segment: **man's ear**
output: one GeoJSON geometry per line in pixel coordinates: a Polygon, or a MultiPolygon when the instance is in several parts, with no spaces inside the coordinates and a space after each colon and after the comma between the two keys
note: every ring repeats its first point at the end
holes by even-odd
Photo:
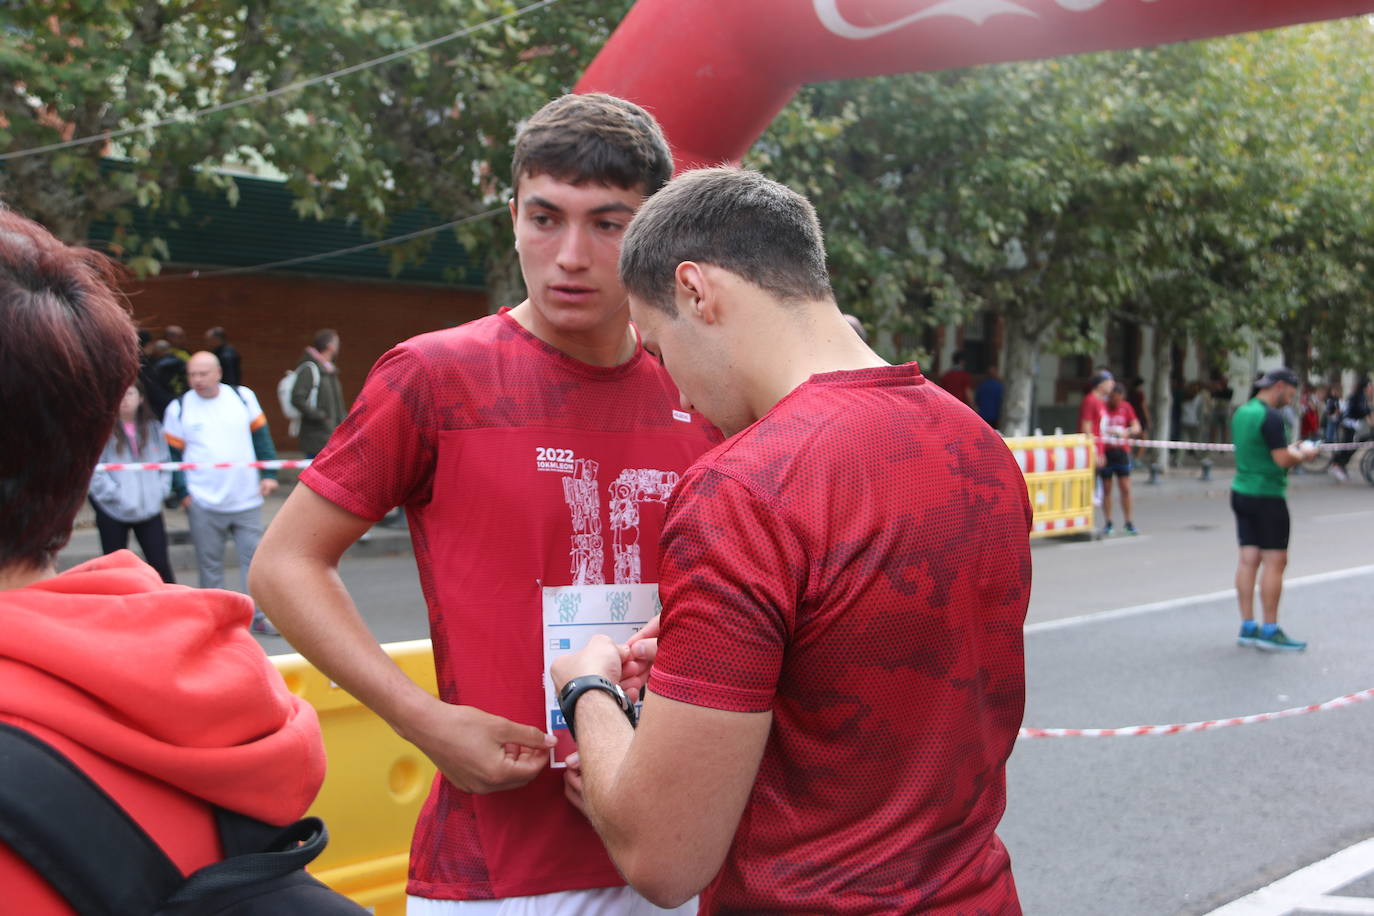
{"type": "Polygon", "coordinates": [[[714,282],[710,272],[697,262],[685,261],[679,264],[675,271],[675,289],[678,308],[709,324],[718,322],[719,317],[719,284],[714,282]]]}

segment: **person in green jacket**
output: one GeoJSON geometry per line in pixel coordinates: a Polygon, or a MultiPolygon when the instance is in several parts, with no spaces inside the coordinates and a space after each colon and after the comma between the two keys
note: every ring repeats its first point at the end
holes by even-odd
{"type": "Polygon", "coordinates": [[[1288,470],[1315,455],[1316,447],[1308,443],[1289,443],[1287,431],[1279,410],[1292,402],[1300,385],[1298,376],[1285,367],[1268,370],[1255,383],[1256,393],[1232,417],[1232,440],[1235,445],[1236,471],[1231,493],[1231,506],[1236,517],[1239,546],[1239,560],[1235,580],[1242,623],[1238,643],[1269,651],[1302,651],[1308,643],[1289,638],[1277,624],[1290,531],[1290,521],[1285,497],[1288,470]],[[1254,592],[1259,579],[1263,623],[1254,620],[1254,592]]]}
{"type": "Polygon", "coordinates": [[[339,335],[334,329],[322,329],[315,335],[312,345],[306,348],[297,369],[296,380],[290,396],[291,403],[301,415],[298,440],[306,458],[312,459],[321,451],[347,413],[335,361],[338,356],[340,345],[339,335]]]}

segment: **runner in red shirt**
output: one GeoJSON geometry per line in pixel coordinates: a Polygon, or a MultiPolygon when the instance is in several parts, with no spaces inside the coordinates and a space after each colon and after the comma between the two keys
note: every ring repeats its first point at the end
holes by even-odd
{"type": "Polygon", "coordinates": [[[1023,476],[998,434],[911,364],[890,367],[851,332],[833,301],[816,214],[804,198],[753,172],[713,168],[681,176],[644,207],[626,239],[620,265],[637,324],[690,403],[732,437],[688,470],[670,505],[663,538],[661,624],[622,647],[602,635],[551,667],[579,741],[582,800],[619,867],[650,898],[667,905],[701,892],[702,913],[1020,914],[1009,858],[994,831],[1005,806],[1005,764],[1020,725],[1024,695],[1022,628],[1030,591],[1029,508],[1023,476]],[[612,679],[636,689],[653,657],[641,725],[632,731],[612,679]]]}
{"type": "Polygon", "coordinates": [[[543,676],[547,646],[567,638],[549,624],[548,609],[565,601],[570,621],[596,602],[649,618],[656,608],[657,541],[668,494],[684,470],[720,437],[706,421],[679,408],[671,379],[638,343],[615,266],[623,231],[640,205],[671,173],[671,156],[653,118],[634,105],[602,94],[556,99],[533,117],[517,140],[511,213],[529,300],[500,314],[403,342],[376,363],[355,406],[276,517],[253,568],[253,593],[294,646],[426,753],[440,769],[416,827],[410,860],[409,911],[431,915],[488,911],[459,902],[523,899],[500,912],[637,914],[652,911],[621,879],[584,816],[564,797],[564,773],[550,768],[550,732],[567,732],[552,718],[543,676]],[[429,614],[441,701],[437,701],[406,678],[378,647],[336,576],[341,553],[395,505],[405,506],[429,614]]]}
{"type": "Polygon", "coordinates": [[[1106,400],[1115,383],[1112,374],[1102,369],[1092,377],[1089,389],[1080,407],[1079,418],[1079,432],[1094,437],[1096,452],[1096,464],[1099,469],[1106,464],[1106,446],[1102,439],[1106,400]]]}
{"type": "Polygon", "coordinates": [[[956,351],[952,357],[952,367],[941,375],[938,384],[963,402],[974,407],[972,375],[964,369],[965,358],[962,351],[956,351]]]}
{"type": "MultiPolygon", "coordinates": [[[[1105,462],[1098,470],[1102,488],[1102,506],[1105,519],[1103,534],[1109,537],[1113,532],[1112,509],[1112,482],[1115,477],[1120,492],[1124,521],[1124,534],[1135,535],[1139,533],[1133,523],[1132,510],[1131,474],[1133,463],[1129,445],[1122,443],[1106,443],[1099,439],[1104,448],[1105,462]]],[[[1120,439],[1138,438],[1142,429],[1133,407],[1125,398],[1125,387],[1118,382],[1113,384],[1103,409],[1101,421],[1101,435],[1120,439]]]]}

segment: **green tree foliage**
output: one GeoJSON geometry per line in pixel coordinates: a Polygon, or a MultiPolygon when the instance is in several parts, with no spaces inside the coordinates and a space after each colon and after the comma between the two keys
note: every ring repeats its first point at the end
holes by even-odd
{"type": "MultiPolygon", "coordinates": [[[[0,197],[70,241],[84,240],[94,221],[112,216],[120,223],[115,249],[144,273],[173,256],[158,239],[138,238],[131,227],[135,208],[185,214],[179,192],[190,185],[219,187],[234,200],[233,179],[216,168],[227,162],[263,164],[285,175],[301,219],[352,218],[373,236],[384,237],[391,216],[422,204],[451,219],[499,206],[508,198],[511,142],[517,123],[549,99],[568,90],[631,4],[631,0],[565,0],[370,69],[184,123],[138,132],[107,147],[98,143],[0,163],[0,197]],[[129,168],[101,168],[103,155],[123,157],[129,168]]],[[[35,0],[5,7],[0,29],[0,152],[146,124],[325,74],[514,12],[531,0],[323,0],[301,4],[272,4],[262,0],[35,0]]],[[[494,278],[510,279],[509,232],[500,218],[461,227],[460,242],[487,253],[494,278]]],[[[394,265],[424,254],[430,241],[423,238],[391,249],[394,265]]]]}
{"type": "MultiPolygon", "coordinates": [[[[1003,430],[1024,432],[1040,349],[1082,353],[1098,349],[1109,318],[1128,318],[1156,328],[1157,359],[1167,361],[1170,342],[1192,339],[1214,352],[1239,345],[1243,327],[1299,352],[1310,342],[1325,365],[1366,365],[1374,359],[1369,264],[1371,165],[1369,153],[1374,31],[1361,19],[1176,46],[806,87],[749,154],[753,163],[813,197],[826,227],[836,289],[843,303],[876,327],[885,356],[908,359],[921,325],[956,322],[989,307],[1005,319],[1007,396],[1003,430]]],[[[1162,365],[1153,404],[1168,416],[1167,365],[1162,365]]]]}

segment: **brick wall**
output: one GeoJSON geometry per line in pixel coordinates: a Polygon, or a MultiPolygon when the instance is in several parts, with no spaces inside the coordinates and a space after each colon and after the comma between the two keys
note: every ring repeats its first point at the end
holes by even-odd
{"type": "Polygon", "coordinates": [[[164,326],[174,324],[184,327],[191,352],[205,347],[204,332],[212,326],[223,326],[242,359],[243,384],[255,391],[264,408],[279,452],[299,452],[298,444],[289,436],[274,393],[282,373],[295,367],[303,350],[320,328],[335,328],[341,337],[340,376],[346,403],[352,403],[374,361],[395,344],[417,334],[457,325],[486,314],[486,296],[481,292],[360,280],[252,275],[192,280],[175,274],[141,283],[131,280],[126,288],[137,324],[159,337],[164,326]]]}

